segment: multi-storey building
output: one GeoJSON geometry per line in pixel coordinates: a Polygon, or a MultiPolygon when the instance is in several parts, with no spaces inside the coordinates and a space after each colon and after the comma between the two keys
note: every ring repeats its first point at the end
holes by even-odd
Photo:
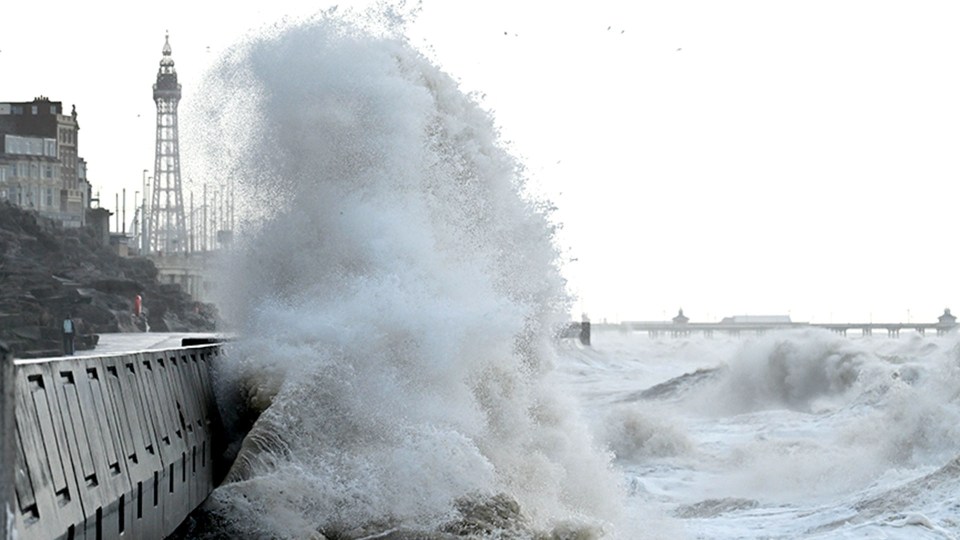
{"type": "Polygon", "coordinates": [[[0,199],[6,199],[21,207],[34,210],[46,217],[55,219],[70,227],[78,227],[84,224],[85,212],[90,202],[90,185],[87,180],[85,162],[78,155],[78,136],[79,128],[75,106],[69,115],[64,113],[62,103],[41,96],[30,102],[0,102],[0,199]]]}

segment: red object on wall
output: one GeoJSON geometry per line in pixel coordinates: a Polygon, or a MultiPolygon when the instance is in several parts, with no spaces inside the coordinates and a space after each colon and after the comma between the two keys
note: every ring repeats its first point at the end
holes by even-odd
{"type": "Polygon", "coordinates": [[[139,316],[141,315],[142,303],[142,299],[140,295],[136,295],[135,297],[134,304],[134,315],[139,316]]]}

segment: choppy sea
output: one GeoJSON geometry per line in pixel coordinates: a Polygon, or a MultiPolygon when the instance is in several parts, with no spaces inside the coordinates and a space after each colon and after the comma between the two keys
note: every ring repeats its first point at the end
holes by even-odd
{"type": "Polygon", "coordinates": [[[776,333],[744,339],[719,337],[650,338],[644,333],[609,331],[595,333],[592,349],[566,343],[557,365],[570,392],[580,399],[596,438],[615,456],[613,462],[627,489],[628,512],[660,515],[664,538],[957,538],[960,532],[960,342],[957,335],[848,338],[814,329],[776,333]]]}

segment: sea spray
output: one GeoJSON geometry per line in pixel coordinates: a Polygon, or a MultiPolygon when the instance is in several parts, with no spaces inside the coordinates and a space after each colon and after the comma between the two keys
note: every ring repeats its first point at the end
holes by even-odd
{"type": "Polygon", "coordinates": [[[246,237],[236,246],[223,279],[221,306],[239,334],[219,375],[222,395],[241,387],[260,414],[226,483],[215,491],[206,508],[224,532],[247,537],[356,537],[388,531],[447,531],[474,518],[467,509],[517,508],[508,522],[460,531],[474,536],[531,537],[538,531],[570,538],[597,537],[618,518],[620,493],[606,453],[598,451],[571,403],[552,383],[552,337],[568,306],[559,270],[548,205],[523,196],[523,167],[501,146],[491,118],[448,77],[389,28],[376,31],[341,18],[324,16],[248,40],[227,56],[205,84],[206,146],[212,173],[231,177],[253,205],[242,210],[246,237]]]}

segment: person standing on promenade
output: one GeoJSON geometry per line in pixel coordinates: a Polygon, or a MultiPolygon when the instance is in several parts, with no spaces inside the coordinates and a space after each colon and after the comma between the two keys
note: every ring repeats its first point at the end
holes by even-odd
{"type": "Polygon", "coordinates": [[[65,355],[72,356],[75,350],[75,326],[71,315],[69,315],[63,322],[63,347],[65,355]]]}

